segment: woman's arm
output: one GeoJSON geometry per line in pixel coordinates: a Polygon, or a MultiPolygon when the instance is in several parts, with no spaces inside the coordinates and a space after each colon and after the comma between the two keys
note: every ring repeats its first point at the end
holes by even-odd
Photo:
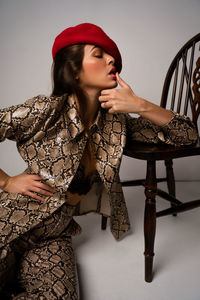
{"type": "Polygon", "coordinates": [[[163,126],[159,126],[154,124],[150,121],[142,117],[136,118],[131,117],[131,116],[127,114],[125,115],[126,119],[127,141],[131,142],[132,141],[150,143],[163,143],[169,144],[175,146],[190,145],[196,143],[198,136],[195,126],[187,116],[182,116],[176,113],[173,118],[168,123],[163,126]]]}
{"type": "Polygon", "coordinates": [[[193,144],[197,141],[198,137],[195,126],[187,116],[182,116],[171,111],[163,108],[135,95],[131,88],[117,75],[117,80],[121,87],[121,89],[113,89],[103,90],[99,99],[102,107],[108,109],[108,113],[126,113],[127,131],[128,140],[151,143],[157,143],[162,142],[176,146],[193,144]],[[139,118],[133,118],[127,114],[130,113],[135,113],[139,115],[139,118]]]}
{"type": "MultiPolygon", "coordinates": [[[[0,142],[4,141],[7,138],[19,142],[30,138],[35,135],[43,129],[45,131],[46,126],[53,120],[62,108],[66,97],[46,97],[42,95],[38,96],[28,100],[24,104],[8,107],[9,108],[0,109],[0,142]]],[[[23,173],[12,177],[7,174],[2,170],[0,168],[0,189],[7,192],[12,193],[18,193],[22,194],[27,195],[37,200],[45,201],[45,196],[51,196],[55,191],[49,186],[41,182],[41,178],[37,175],[27,174],[23,173]]]]}
{"type": "Polygon", "coordinates": [[[29,139],[33,136],[38,134],[42,131],[43,133],[52,121],[53,122],[59,114],[63,107],[66,98],[65,96],[57,97],[47,97],[43,95],[39,95],[35,97],[28,100],[23,104],[18,105],[9,107],[8,108],[0,109],[0,142],[4,141],[6,138],[12,140],[19,142],[29,139]]]}
{"type": "Polygon", "coordinates": [[[52,188],[46,184],[41,183],[41,178],[37,175],[26,174],[24,173],[12,177],[7,174],[1,169],[0,170],[0,189],[7,192],[12,193],[18,193],[29,196],[37,200],[44,201],[45,199],[44,195],[45,196],[50,196],[55,192],[53,188],[52,188]]]}

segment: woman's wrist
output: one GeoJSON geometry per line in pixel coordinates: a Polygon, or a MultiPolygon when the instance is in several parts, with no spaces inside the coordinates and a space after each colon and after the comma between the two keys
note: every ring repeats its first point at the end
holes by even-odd
{"type": "Polygon", "coordinates": [[[145,113],[147,112],[151,112],[149,111],[153,108],[149,107],[151,106],[151,103],[144,99],[140,97],[136,96],[137,97],[138,105],[138,111],[136,113],[141,116],[145,113]]]}
{"type": "Polygon", "coordinates": [[[140,108],[138,113],[139,115],[140,116],[154,123],[155,125],[162,126],[166,125],[172,119],[174,115],[172,111],[166,109],[159,106],[144,99],[140,98],[141,103],[140,104],[140,108]]]}
{"type": "Polygon", "coordinates": [[[5,189],[7,185],[9,180],[11,177],[7,174],[1,169],[0,170],[0,189],[3,190],[5,189]]]}

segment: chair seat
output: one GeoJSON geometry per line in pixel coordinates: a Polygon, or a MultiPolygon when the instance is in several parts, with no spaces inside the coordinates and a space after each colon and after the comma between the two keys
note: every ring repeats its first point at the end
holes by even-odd
{"type": "Polygon", "coordinates": [[[124,150],[124,155],[135,158],[143,160],[164,160],[190,156],[200,155],[200,139],[195,145],[183,146],[176,147],[174,146],[163,144],[150,144],[134,142],[127,145],[124,150]]]}

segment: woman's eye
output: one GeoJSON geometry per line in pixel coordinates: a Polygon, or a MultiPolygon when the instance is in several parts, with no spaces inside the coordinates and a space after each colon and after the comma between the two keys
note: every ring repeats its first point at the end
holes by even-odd
{"type": "Polygon", "coordinates": [[[100,58],[102,58],[102,54],[96,54],[95,57],[100,58]]]}

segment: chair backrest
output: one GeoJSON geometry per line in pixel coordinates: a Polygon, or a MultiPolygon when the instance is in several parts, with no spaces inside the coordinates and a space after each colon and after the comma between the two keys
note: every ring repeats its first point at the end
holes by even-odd
{"type": "Polygon", "coordinates": [[[161,102],[161,106],[172,110],[176,112],[190,116],[195,124],[198,131],[198,126],[197,121],[200,114],[200,51],[200,33],[191,39],[182,47],[173,60],[168,70],[165,80],[162,93],[161,102]]]}

